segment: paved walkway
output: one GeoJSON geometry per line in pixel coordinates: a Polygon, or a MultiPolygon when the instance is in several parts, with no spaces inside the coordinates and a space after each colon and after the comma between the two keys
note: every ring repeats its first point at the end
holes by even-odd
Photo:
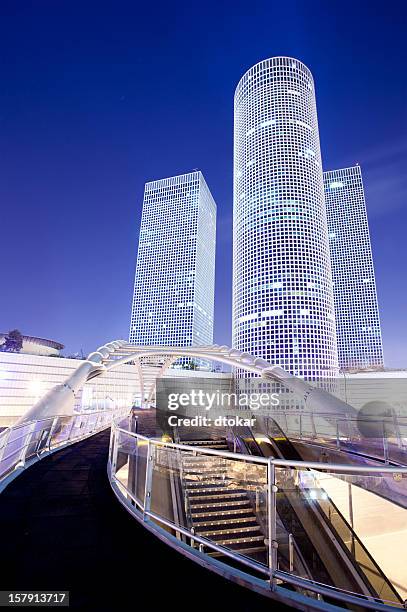
{"type": "Polygon", "coordinates": [[[282,609],[280,605],[231,583],[196,565],[158,540],[131,517],[116,499],[110,488],[106,472],[109,432],[106,431],[58,452],[32,466],[10,484],[0,496],[2,589],[71,590],[71,608],[90,610],[133,610],[137,607],[184,612],[194,608],[243,612],[282,609]]]}

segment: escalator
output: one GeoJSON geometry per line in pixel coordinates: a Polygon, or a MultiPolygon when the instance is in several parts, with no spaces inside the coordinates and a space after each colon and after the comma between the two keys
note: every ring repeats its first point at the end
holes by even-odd
{"type": "MultiPolygon", "coordinates": [[[[398,593],[335,505],[321,487],[312,487],[313,471],[306,469],[277,468],[276,473],[278,491],[276,495],[276,508],[278,517],[287,532],[293,537],[310,572],[313,580],[355,593],[399,604],[403,603],[398,593]]],[[[239,451],[259,456],[298,461],[303,460],[296,449],[274,420],[266,435],[255,434],[248,428],[241,428],[235,434],[239,440],[239,451]]],[[[284,572],[284,563],[286,543],[283,539],[279,544],[279,556],[281,568],[284,572]]]]}

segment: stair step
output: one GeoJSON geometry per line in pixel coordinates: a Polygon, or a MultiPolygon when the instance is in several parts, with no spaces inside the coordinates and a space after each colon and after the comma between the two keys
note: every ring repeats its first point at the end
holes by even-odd
{"type": "Polygon", "coordinates": [[[183,440],[179,443],[183,445],[194,446],[217,446],[221,445],[227,447],[225,440],[183,440]]]}
{"type": "Polygon", "coordinates": [[[191,512],[193,510],[207,508],[222,508],[240,506],[246,506],[251,507],[248,498],[241,500],[234,500],[226,501],[218,503],[205,503],[199,502],[196,504],[190,504],[191,508],[191,512]]]}
{"type": "Polygon", "coordinates": [[[196,530],[197,534],[203,536],[201,537],[217,536],[221,537],[226,534],[232,534],[249,533],[258,532],[260,535],[261,533],[259,526],[256,524],[250,526],[244,527],[240,526],[236,527],[232,527],[224,529],[219,529],[217,530],[212,528],[208,530],[202,529],[196,530]]]}
{"type": "Polygon", "coordinates": [[[201,461],[203,462],[198,462],[186,465],[185,463],[181,464],[184,471],[191,471],[210,470],[214,471],[219,470],[225,471],[227,468],[226,464],[222,461],[223,462],[211,462],[201,461]]]}
{"type": "Polygon", "coordinates": [[[197,500],[210,500],[208,499],[217,500],[222,499],[227,500],[233,498],[245,497],[246,495],[245,491],[239,492],[235,492],[227,491],[229,492],[217,494],[209,493],[205,495],[191,495],[189,498],[191,502],[197,500]]]}
{"type": "MultiPolygon", "coordinates": [[[[265,552],[266,548],[263,546],[255,546],[253,547],[246,547],[233,549],[235,553],[236,552],[240,554],[245,555],[260,552],[265,552]]],[[[214,557],[220,557],[224,556],[223,554],[215,551],[208,551],[207,555],[214,557]]]]}
{"type": "Polygon", "coordinates": [[[200,468],[184,468],[184,476],[206,475],[223,476],[226,472],[226,468],[209,467],[200,468]]]}
{"type": "Polygon", "coordinates": [[[238,544],[247,544],[247,543],[264,541],[265,538],[263,534],[259,534],[261,535],[243,537],[227,538],[226,539],[217,541],[217,545],[218,544],[226,546],[238,544]]]}
{"type": "Polygon", "coordinates": [[[217,479],[211,478],[212,479],[194,480],[188,480],[187,483],[188,483],[187,490],[191,487],[196,488],[202,485],[206,486],[209,485],[225,485],[223,484],[228,483],[232,484],[234,481],[229,479],[225,479],[221,478],[217,479]]]}
{"type": "Polygon", "coordinates": [[[206,455],[204,451],[207,449],[218,450],[223,450],[229,452],[229,449],[227,445],[220,444],[218,445],[213,445],[209,446],[209,445],[196,446],[197,451],[192,451],[191,449],[187,449],[188,453],[184,458],[188,458],[192,457],[196,458],[201,457],[205,459],[209,458],[212,459],[223,460],[227,460],[228,458],[217,455],[207,454],[206,455]]]}
{"type": "Polygon", "coordinates": [[[193,455],[189,454],[182,457],[182,461],[183,465],[201,466],[206,464],[209,465],[217,464],[218,465],[226,465],[227,459],[223,457],[210,455],[193,455]]]}
{"type": "Polygon", "coordinates": [[[226,470],[221,470],[216,467],[208,468],[205,470],[199,468],[184,470],[184,476],[189,476],[194,477],[199,476],[203,476],[207,478],[211,476],[215,478],[226,478],[227,476],[226,470]]]}
{"type": "Polygon", "coordinates": [[[188,457],[183,457],[182,460],[183,466],[186,467],[190,466],[193,467],[200,467],[206,465],[210,466],[211,465],[226,465],[227,459],[220,457],[216,456],[216,457],[212,456],[204,455],[192,457],[193,456],[188,455],[188,457]]]}
{"type": "Polygon", "coordinates": [[[206,527],[211,528],[215,526],[222,526],[238,524],[241,525],[247,524],[250,525],[257,526],[257,522],[254,516],[252,515],[247,517],[242,517],[236,516],[232,518],[225,519],[225,518],[217,520],[199,521],[194,522],[194,527],[201,529],[201,527],[206,527]]]}
{"type": "MultiPolygon", "coordinates": [[[[183,440],[182,444],[196,447],[198,454],[190,453],[182,458],[182,464],[185,486],[188,496],[192,522],[197,534],[214,542],[242,554],[265,553],[264,536],[258,524],[246,491],[237,480],[227,476],[227,464],[225,459],[214,456],[199,455],[199,450],[204,451],[205,448],[228,449],[226,441],[222,440],[183,440]]],[[[203,547],[211,556],[222,556],[222,553],[212,552],[208,546],[203,547]]]]}
{"type": "Polygon", "coordinates": [[[197,493],[201,494],[207,492],[208,494],[212,493],[223,492],[246,492],[245,490],[232,487],[234,486],[226,486],[220,485],[206,486],[206,483],[196,483],[203,486],[194,486],[191,488],[187,487],[188,494],[194,497],[193,494],[197,493]]]}
{"type": "Polygon", "coordinates": [[[199,467],[207,465],[226,465],[227,459],[223,457],[210,455],[191,455],[189,454],[181,458],[184,466],[189,465],[199,467]]]}
{"type": "Polygon", "coordinates": [[[237,509],[223,510],[214,509],[214,512],[209,512],[208,510],[204,512],[194,512],[193,520],[195,525],[195,518],[204,518],[207,520],[213,519],[216,520],[221,520],[230,517],[234,515],[241,515],[243,514],[247,517],[253,518],[254,516],[251,508],[241,508],[237,509]]]}

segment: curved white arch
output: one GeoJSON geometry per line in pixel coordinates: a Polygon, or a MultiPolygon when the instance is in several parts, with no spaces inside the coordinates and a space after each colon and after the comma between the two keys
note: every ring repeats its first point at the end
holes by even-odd
{"type": "Polygon", "coordinates": [[[74,409],[74,397],[87,381],[119,366],[134,362],[138,372],[141,407],[152,401],[155,391],[156,381],[165,374],[169,367],[180,357],[190,357],[206,360],[213,360],[235,368],[239,368],[265,379],[280,382],[290,391],[303,400],[308,410],[347,414],[355,414],[355,409],[326,391],[315,387],[303,380],[292,375],[279,366],[270,364],[264,359],[255,357],[224,345],[196,346],[190,347],[142,346],[133,345],[123,340],[116,340],[100,347],[89,355],[63,383],[53,388],[20,418],[19,422],[23,422],[63,414],[72,414],[74,409]]]}

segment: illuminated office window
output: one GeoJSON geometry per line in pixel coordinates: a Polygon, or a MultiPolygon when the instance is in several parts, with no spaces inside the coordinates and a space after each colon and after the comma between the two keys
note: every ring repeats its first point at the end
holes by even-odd
{"type": "Polygon", "coordinates": [[[324,172],[326,205],[329,231],[337,332],[339,365],[343,369],[383,367],[383,354],[381,332],[372,254],[361,168],[357,165],[353,167],[324,172]]]}
{"type": "Polygon", "coordinates": [[[233,272],[233,347],[280,365],[292,373],[309,379],[332,377],[338,369],[333,296],[326,213],[317,116],[313,77],[306,65],[291,58],[277,57],[263,61],[247,70],[236,87],[234,106],[234,249],[233,272]]]}
{"type": "Polygon", "coordinates": [[[189,346],[211,344],[213,339],[216,221],[216,205],[201,172],[197,171],[188,174],[146,183],[145,187],[134,288],[129,340],[132,344],[147,345],[189,346]]]}

